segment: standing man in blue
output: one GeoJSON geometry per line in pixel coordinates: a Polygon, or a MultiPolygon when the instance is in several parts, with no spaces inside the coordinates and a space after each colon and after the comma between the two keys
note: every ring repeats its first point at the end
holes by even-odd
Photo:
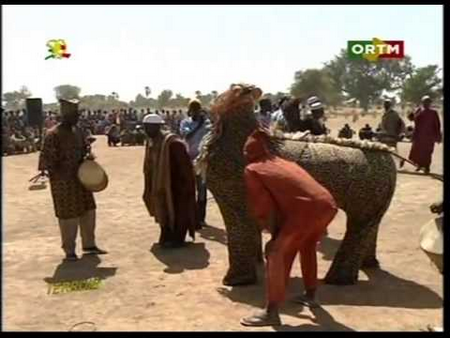
{"type": "MultiPolygon", "coordinates": [[[[188,108],[188,117],[180,122],[180,134],[184,139],[188,145],[189,155],[193,163],[200,151],[200,144],[203,138],[211,129],[211,123],[207,117],[207,113],[202,108],[200,101],[194,99],[190,101],[188,108]]],[[[202,179],[200,175],[196,175],[197,204],[200,229],[206,225],[205,220],[206,216],[207,196],[207,191],[206,184],[202,179]]]]}

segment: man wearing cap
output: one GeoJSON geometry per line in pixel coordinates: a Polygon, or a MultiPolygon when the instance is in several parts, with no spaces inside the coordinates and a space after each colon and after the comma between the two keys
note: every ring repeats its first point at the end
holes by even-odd
{"type": "Polygon", "coordinates": [[[400,139],[400,135],[405,132],[405,124],[403,120],[399,115],[392,107],[392,101],[389,99],[384,99],[384,106],[385,112],[382,117],[382,120],[379,126],[380,131],[376,135],[379,141],[380,142],[397,149],[397,144],[400,139]]]}
{"type": "Polygon", "coordinates": [[[322,135],[327,134],[327,129],[324,123],[324,118],[325,114],[322,102],[321,102],[317,96],[311,96],[307,101],[307,103],[311,112],[310,123],[310,131],[312,135],[322,135]]]}
{"type": "MultiPolygon", "coordinates": [[[[419,108],[415,113],[413,117],[415,126],[412,138],[412,145],[409,156],[409,159],[417,165],[416,171],[423,169],[425,173],[429,174],[432,160],[432,155],[434,151],[434,147],[435,143],[441,143],[442,139],[440,120],[437,111],[431,108],[431,98],[427,95],[422,98],[422,108],[419,108]]],[[[402,167],[405,162],[401,162],[402,167]]]]}
{"type": "Polygon", "coordinates": [[[143,120],[144,130],[148,137],[146,145],[144,164],[144,183],[145,187],[143,197],[144,202],[150,214],[160,226],[161,230],[159,244],[164,247],[179,247],[184,244],[187,231],[194,240],[198,222],[195,198],[195,180],[193,166],[185,144],[177,135],[160,129],[164,123],[162,117],[156,114],[147,114],[143,120]]]}
{"type": "Polygon", "coordinates": [[[90,147],[81,130],[76,126],[79,120],[78,103],[64,100],[60,100],[61,108],[62,122],[49,130],[45,137],[39,161],[39,170],[48,172],[55,212],[60,227],[62,242],[62,247],[66,255],[66,261],[74,261],[78,260],[75,249],[78,227],[80,227],[83,251],[89,254],[106,254],[107,252],[98,248],[95,239],[96,215],[96,205],[93,193],[85,189],[78,179],[78,169],[85,158],[94,159],[90,151],[90,147]]]}
{"type": "MultiPolygon", "coordinates": [[[[200,144],[203,138],[211,129],[211,123],[207,117],[206,113],[202,108],[200,101],[194,99],[190,101],[188,108],[188,118],[184,119],[180,124],[180,134],[187,143],[190,157],[192,162],[193,162],[200,152],[200,144]]],[[[199,222],[200,220],[199,227],[200,228],[206,225],[205,220],[206,216],[207,196],[207,191],[206,184],[199,174],[196,177],[197,203],[199,222]]]]}

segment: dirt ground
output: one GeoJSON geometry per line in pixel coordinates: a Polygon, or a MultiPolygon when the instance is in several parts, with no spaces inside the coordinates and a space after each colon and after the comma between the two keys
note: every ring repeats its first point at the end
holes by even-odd
{"type": "MultiPolygon", "coordinates": [[[[288,296],[281,315],[284,326],[279,327],[249,328],[241,327],[238,320],[264,305],[264,280],[253,286],[232,288],[220,285],[228,265],[224,225],[218,207],[211,197],[208,204],[207,222],[210,226],[199,232],[194,243],[177,250],[163,251],[153,244],[158,240],[159,228],[149,216],[141,198],[143,190],[142,166],[144,147],[107,148],[105,137],[98,137],[93,149],[110,177],[110,184],[106,190],[97,194],[97,237],[99,246],[110,251],[109,255],[84,257],[77,263],[62,263],[63,253],[60,247],[60,237],[49,189],[28,191],[28,180],[37,173],[38,153],[3,158],[3,330],[67,331],[77,323],[86,322],[73,330],[122,331],[187,331],[415,331],[425,328],[427,324],[442,325],[443,279],[419,248],[418,239],[421,226],[432,217],[428,205],[442,198],[443,184],[427,176],[400,173],[394,199],[381,225],[378,250],[381,270],[361,271],[359,283],[352,286],[321,285],[318,295],[322,308],[313,312],[290,302],[289,298],[303,290],[299,263],[294,264],[288,296]],[[99,289],[58,294],[48,294],[48,282],[85,279],[98,276],[103,282],[99,289]]],[[[340,212],[329,228],[329,235],[319,247],[319,278],[323,277],[328,269],[345,231],[345,214],[340,212]]],[[[360,119],[356,125],[342,117],[327,120],[334,136],[345,122],[358,128],[366,123],[377,124],[380,118],[367,117],[360,119]]],[[[442,173],[443,147],[438,145],[434,154],[432,172],[442,173]]],[[[400,153],[408,155],[410,143],[400,143],[400,153]]],[[[405,170],[414,169],[406,163],[405,170]]],[[[80,241],[76,249],[80,252],[80,241]]]]}

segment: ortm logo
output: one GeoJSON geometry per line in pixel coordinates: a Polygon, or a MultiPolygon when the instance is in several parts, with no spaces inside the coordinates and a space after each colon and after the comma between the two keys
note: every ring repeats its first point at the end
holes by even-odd
{"type": "Polygon", "coordinates": [[[360,40],[352,40],[348,41],[347,49],[349,58],[354,60],[361,59],[365,59],[371,61],[376,61],[379,59],[400,59],[404,58],[404,41],[396,40],[382,40],[374,37],[372,41],[360,40]]]}

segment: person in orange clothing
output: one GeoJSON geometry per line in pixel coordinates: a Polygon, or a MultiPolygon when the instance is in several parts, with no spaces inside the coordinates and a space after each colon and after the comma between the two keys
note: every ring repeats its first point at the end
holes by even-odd
{"type": "Polygon", "coordinates": [[[317,286],[317,244],[325,232],[327,227],[334,218],[338,210],[335,200],[328,191],[296,163],[285,160],[270,153],[267,146],[268,136],[263,130],[257,130],[248,138],[244,148],[244,154],[248,163],[245,169],[245,179],[247,190],[249,206],[262,230],[270,232],[272,236],[271,240],[266,244],[266,285],[267,301],[265,309],[251,316],[242,319],[241,324],[245,326],[272,326],[280,325],[279,306],[284,299],[291,268],[296,255],[300,252],[301,268],[306,292],[295,300],[306,306],[316,307],[315,297],[317,286]]]}

